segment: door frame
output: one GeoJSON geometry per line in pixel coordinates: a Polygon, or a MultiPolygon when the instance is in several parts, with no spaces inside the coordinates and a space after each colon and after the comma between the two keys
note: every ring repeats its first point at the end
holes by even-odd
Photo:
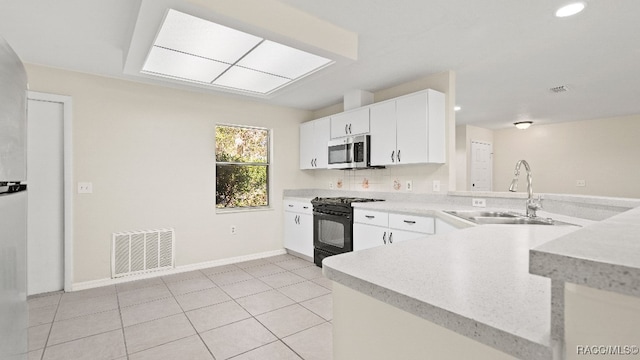
{"type": "Polygon", "coordinates": [[[63,244],[64,248],[64,292],[72,291],[73,279],[73,183],[72,120],[72,98],[68,96],[32,91],[27,91],[27,96],[28,100],[41,101],[59,103],[63,105],[63,176],[64,222],[63,226],[64,232],[64,240],[63,244]]]}

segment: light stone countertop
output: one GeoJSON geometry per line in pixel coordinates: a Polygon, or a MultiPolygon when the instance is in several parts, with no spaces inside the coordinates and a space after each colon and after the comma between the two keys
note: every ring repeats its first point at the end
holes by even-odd
{"type": "MultiPolygon", "coordinates": [[[[577,226],[507,225],[479,225],[440,235],[330,257],[324,260],[323,272],[329,279],[485,344],[522,359],[552,359],[550,335],[551,323],[551,279],[529,274],[529,249],[582,229],[577,226]]],[[[440,210],[466,210],[479,208],[439,203],[385,202],[353,204],[357,208],[439,217],[448,222],[465,221],[444,213],[440,210]]],[[[595,222],[561,215],[539,212],[539,216],[548,216],[558,220],[585,226],[595,222]]],[[[523,209],[488,208],[484,210],[505,210],[522,212],[523,209]]]]}

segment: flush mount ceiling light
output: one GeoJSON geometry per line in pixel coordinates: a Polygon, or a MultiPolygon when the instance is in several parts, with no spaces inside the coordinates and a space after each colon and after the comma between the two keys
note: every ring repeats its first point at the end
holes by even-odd
{"type": "Polygon", "coordinates": [[[174,10],[169,9],[155,41],[148,55],[141,72],[146,74],[207,85],[219,88],[262,95],[267,95],[312,73],[332,64],[332,60],[268,40],[174,10]]]}
{"type": "Polygon", "coordinates": [[[572,16],[579,13],[579,12],[583,11],[586,6],[587,5],[583,2],[576,2],[564,6],[560,8],[555,12],[555,17],[561,17],[559,18],[572,16]]]}
{"type": "Polygon", "coordinates": [[[515,127],[521,130],[524,130],[530,127],[533,123],[532,121],[519,121],[514,123],[515,127]]]}

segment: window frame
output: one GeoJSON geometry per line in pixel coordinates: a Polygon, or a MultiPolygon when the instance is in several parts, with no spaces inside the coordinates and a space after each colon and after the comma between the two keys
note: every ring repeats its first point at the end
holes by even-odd
{"type": "Polygon", "coordinates": [[[266,205],[254,206],[232,207],[218,207],[216,202],[214,205],[216,213],[227,213],[246,212],[257,211],[272,210],[271,194],[272,160],[273,129],[263,127],[247,125],[220,123],[216,123],[214,129],[214,142],[215,184],[216,194],[217,192],[218,176],[217,167],[218,165],[223,166],[231,165],[232,166],[266,166],[266,191],[267,201],[266,205]],[[263,130],[267,132],[267,141],[266,148],[267,152],[266,157],[266,162],[226,162],[218,161],[216,155],[215,150],[217,147],[215,137],[218,127],[230,127],[248,129],[263,130]]]}

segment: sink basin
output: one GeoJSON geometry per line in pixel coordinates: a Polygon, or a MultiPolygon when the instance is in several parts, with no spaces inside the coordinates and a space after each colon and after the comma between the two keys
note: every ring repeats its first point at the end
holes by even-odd
{"type": "Polygon", "coordinates": [[[483,211],[472,211],[443,211],[447,213],[478,224],[510,224],[517,225],[515,224],[530,225],[570,225],[577,226],[577,225],[554,220],[550,218],[535,217],[531,218],[517,213],[511,212],[483,211]]]}

